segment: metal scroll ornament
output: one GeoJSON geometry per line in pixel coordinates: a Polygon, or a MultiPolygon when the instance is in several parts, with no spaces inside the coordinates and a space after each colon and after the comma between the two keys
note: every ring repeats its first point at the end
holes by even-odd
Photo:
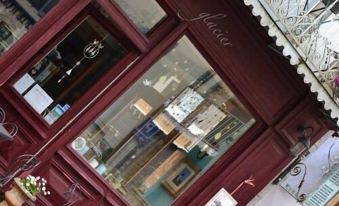
{"type": "Polygon", "coordinates": [[[62,80],[71,75],[71,74],[75,68],[81,65],[82,61],[83,61],[86,59],[93,59],[98,56],[98,55],[100,52],[104,47],[102,44],[102,42],[105,38],[104,37],[101,41],[97,41],[95,38],[93,42],[86,45],[83,50],[83,57],[78,61],[75,64],[71,69],[67,70],[65,74],[58,80],[58,83],[62,82],[62,80]]]}
{"type": "Polygon", "coordinates": [[[296,195],[295,199],[296,198],[298,202],[303,202],[306,198],[306,194],[300,194],[300,191],[303,186],[305,179],[306,174],[307,172],[307,168],[305,164],[303,163],[297,163],[290,172],[290,175],[293,176],[300,176],[298,175],[302,174],[302,178],[298,186],[298,187],[296,195]]]}
{"type": "Polygon", "coordinates": [[[94,40],[93,43],[91,43],[85,46],[83,53],[84,57],[88,59],[92,59],[96,57],[99,53],[102,48],[104,48],[101,42],[100,42],[96,40],[94,40]]]}
{"type": "Polygon", "coordinates": [[[333,149],[337,142],[335,140],[331,145],[328,152],[327,156],[328,166],[324,166],[323,169],[324,169],[323,174],[324,175],[325,175],[331,172],[332,169],[335,168],[336,164],[338,164],[338,160],[336,160],[332,162],[331,156],[332,152],[333,149]]]}
{"type": "Polygon", "coordinates": [[[22,155],[18,157],[10,164],[6,174],[2,176],[0,176],[0,189],[1,189],[6,186],[9,182],[21,172],[23,172],[31,170],[38,166],[40,163],[40,162],[36,156],[32,155],[22,155]]]}

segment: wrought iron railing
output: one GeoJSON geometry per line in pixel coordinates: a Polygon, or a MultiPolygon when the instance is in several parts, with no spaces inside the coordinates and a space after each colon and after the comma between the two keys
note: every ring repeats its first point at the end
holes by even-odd
{"type": "Polygon", "coordinates": [[[280,30],[298,53],[301,58],[300,60],[307,65],[314,75],[333,99],[338,106],[339,104],[339,13],[339,0],[257,0],[269,15],[275,24],[280,30]]]}

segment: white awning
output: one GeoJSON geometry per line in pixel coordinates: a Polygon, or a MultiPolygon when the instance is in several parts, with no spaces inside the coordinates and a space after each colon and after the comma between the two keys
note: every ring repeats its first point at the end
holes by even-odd
{"type": "Polygon", "coordinates": [[[321,11],[323,5],[321,0],[308,1],[302,0],[244,0],[245,5],[250,7],[254,16],[259,17],[261,25],[268,29],[268,34],[276,40],[276,45],[283,47],[283,55],[290,58],[290,64],[296,67],[297,73],[303,76],[305,83],[309,85],[312,92],[317,94],[318,101],[323,102],[325,109],[330,111],[331,117],[336,120],[339,127],[339,98],[334,83],[334,79],[339,73],[339,64],[337,52],[330,48],[334,44],[328,43],[328,39],[319,34],[319,22],[323,24],[328,23],[329,15],[330,10],[338,0],[335,0],[333,4],[325,6],[331,6],[324,12],[321,11]],[[320,56],[323,51],[325,52],[324,56],[320,56]],[[304,11],[300,12],[301,7],[304,11]],[[315,21],[311,23],[310,19],[315,21]],[[331,76],[323,76],[325,75],[333,75],[331,76]]]}

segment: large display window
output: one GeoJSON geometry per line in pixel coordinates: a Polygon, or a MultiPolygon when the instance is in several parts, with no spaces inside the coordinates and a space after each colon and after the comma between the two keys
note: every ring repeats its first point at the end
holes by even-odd
{"type": "Polygon", "coordinates": [[[99,174],[116,190],[134,206],[145,205],[169,205],[217,160],[255,123],[254,119],[192,43],[187,36],[184,36],[161,58],[102,114],[80,135],[71,144],[72,148],[99,174]]]}
{"type": "Polygon", "coordinates": [[[4,52],[11,48],[34,24],[38,21],[51,9],[60,1],[58,0],[1,0],[0,3],[0,56],[4,54],[4,52]]]}

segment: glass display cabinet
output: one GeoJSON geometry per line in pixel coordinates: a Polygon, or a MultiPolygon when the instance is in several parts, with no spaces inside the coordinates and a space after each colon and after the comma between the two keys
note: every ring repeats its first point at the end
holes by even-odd
{"type": "Polygon", "coordinates": [[[42,59],[34,65],[32,69],[21,77],[13,85],[15,89],[34,110],[37,113],[50,125],[59,119],[75,103],[104,75],[122,59],[127,56],[128,52],[121,42],[116,38],[93,17],[88,16],[69,34],[58,44],[42,59]]]}
{"type": "Polygon", "coordinates": [[[79,136],[71,144],[74,150],[87,161],[89,165],[118,191],[133,205],[170,205],[173,201],[177,197],[200,176],[222,155],[256,122],[194,46],[187,36],[183,36],[180,40],[116,101],[79,136]]]}

